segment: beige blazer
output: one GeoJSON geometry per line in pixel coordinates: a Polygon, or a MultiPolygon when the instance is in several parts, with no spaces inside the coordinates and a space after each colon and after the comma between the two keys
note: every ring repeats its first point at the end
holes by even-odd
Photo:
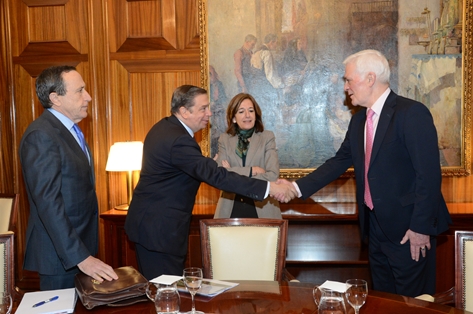
{"type": "MultiPolygon", "coordinates": [[[[227,160],[231,166],[228,170],[245,176],[249,176],[251,166],[258,166],[265,169],[266,173],[253,176],[251,177],[268,181],[274,181],[278,179],[279,175],[279,163],[276,146],[274,132],[266,130],[265,131],[253,134],[250,140],[250,143],[246,159],[246,164],[244,168],[242,165],[242,159],[236,154],[235,150],[237,146],[238,137],[224,133],[219,137],[218,146],[218,156],[217,161],[219,166],[222,166],[222,160],[227,160]]],[[[267,197],[264,201],[255,201],[255,205],[257,212],[259,218],[273,218],[280,219],[282,218],[279,206],[279,202],[271,197],[267,197]]],[[[224,191],[222,191],[217,206],[214,218],[229,218],[232,211],[235,194],[224,191]]]]}

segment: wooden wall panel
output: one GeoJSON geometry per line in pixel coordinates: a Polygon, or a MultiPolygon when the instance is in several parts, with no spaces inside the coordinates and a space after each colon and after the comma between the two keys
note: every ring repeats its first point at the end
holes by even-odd
{"type": "MultiPolygon", "coordinates": [[[[87,82],[87,89],[92,98],[92,103],[89,112],[89,117],[86,121],[89,134],[87,141],[93,152],[96,180],[96,191],[98,196],[99,208],[99,212],[110,208],[109,200],[106,196],[108,195],[108,177],[105,169],[109,148],[108,141],[109,127],[107,122],[108,110],[111,106],[110,97],[110,65],[108,39],[108,28],[106,22],[106,1],[98,0],[83,1],[87,6],[87,19],[89,22],[88,32],[89,45],[87,57],[90,67],[90,74],[87,82]]],[[[101,238],[99,245],[99,255],[103,256],[103,231],[100,227],[99,234],[101,238]]]]}
{"type": "Polygon", "coordinates": [[[28,28],[27,17],[27,5],[22,1],[7,1],[10,6],[10,10],[6,12],[9,16],[9,19],[5,22],[10,23],[9,28],[10,33],[8,37],[11,38],[11,50],[10,52],[12,56],[19,56],[23,51],[28,44],[28,36],[27,32],[28,28]],[[15,21],[15,23],[12,22],[15,21]]]}
{"type": "Polygon", "coordinates": [[[162,21],[162,15],[160,1],[136,1],[134,2],[128,2],[125,19],[128,23],[128,35],[130,38],[159,37],[162,33],[162,24],[158,21],[162,21]]]}
{"type": "Polygon", "coordinates": [[[123,52],[136,51],[176,49],[175,4],[175,0],[135,1],[118,0],[108,2],[109,22],[109,26],[111,31],[110,42],[110,50],[113,52],[123,52]]]}
{"type": "Polygon", "coordinates": [[[12,101],[11,88],[10,84],[12,73],[11,64],[7,52],[10,47],[10,38],[3,35],[9,33],[8,14],[8,7],[0,2],[0,31],[2,36],[0,38],[0,47],[2,47],[0,53],[0,149],[0,191],[4,193],[12,193],[17,190],[16,180],[18,168],[15,166],[17,162],[17,156],[14,152],[14,140],[13,131],[14,125],[12,101]]]}
{"type": "Polygon", "coordinates": [[[87,53],[88,47],[88,26],[86,2],[81,0],[57,1],[39,1],[27,0],[25,1],[11,1],[11,17],[15,24],[11,29],[12,33],[12,50],[13,56],[33,56],[65,53],[70,54],[82,54],[87,53]]]}
{"type": "Polygon", "coordinates": [[[176,20],[178,37],[179,43],[178,45],[179,49],[200,49],[199,25],[197,22],[199,13],[198,8],[199,10],[197,1],[180,0],[176,0],[176,6],[177,10],[176,20]],[[187,21],[195,19],[195,23],[188,23],[187,21]]]}
{"type": "Polygon", "coordinates": [[[30,35],[30,41],[33,42],[56,41],[66,41],[66,16],[64,6],[42,6],[40,7],[32,7],[28,9],[28,19],[37,22],[29,24],[28,32],[30,35]],[[50,23],[48,22],[55,19],[55,23],[50,23]],[[57,27],[59,25],[62,27],[57,27]]]}

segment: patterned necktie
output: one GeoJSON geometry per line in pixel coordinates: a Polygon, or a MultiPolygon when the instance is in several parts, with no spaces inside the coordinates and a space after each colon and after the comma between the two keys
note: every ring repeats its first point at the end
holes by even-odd
{"type": "Polygon", "coordinates": [[[370,189],[368,181],[368,173],[373,143],[373,123],[372,118],[374,114],[374,110],[368,109],[367,113],[366,126],[366,132],[365,155],[365,179],[364,200],[366,205],[372,210],[374,206],[373,205],[370,189]]]}
{"type": "Polygon", "coordinates": [[[77,135],[80,143],[80,145],[85,155],[88,156],[86,148],[85,139],[83,134],[81,130],[77,124],[75,124],[74,123],[73,128],[77,135]]]}

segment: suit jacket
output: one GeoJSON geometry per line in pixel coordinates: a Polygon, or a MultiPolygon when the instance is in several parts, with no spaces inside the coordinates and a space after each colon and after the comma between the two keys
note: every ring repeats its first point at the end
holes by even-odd
{"type": "Polygon", "coordinates": [[[130,240],[143,246],[149,250],[180,256],[186,256],[189,228],[196,195],[201,182],[205,182],[219,189],[227,190],[259,200],[263,200],[267,186],[267,182],[241,176],[218,166],[214,160],[203,156],[199,146],[175,116],[171,116],[161,120],[153,126],[147,135],[144,142],[142,167],[139,181],[134,192],[125,223],[125,230],[130,240]]]}
{"type": "MultiPolygon", "coordinates": [[[[448,229],[448,225],[451,221],[446,204],[441,193],[441,173],[437,135],[431,114],[423,104],[397,95],[391,91],[386,101],[379,118],[374,140],[368,175],[369,184],[377,219],[386,236],[395,243],[399,243],[408,229],[421,234],[437,235],[448,229]]],[[[303,197],[306,198],[344,173],[348,167],[354,165],[357,191],[356,195],[362,234],[365,237],[368,233],[367,214],[364,209],[364,132],[366,117],[366,108],[355,114],[351,120],[344,141],[334,157],[328,160],[314,172],[297,181],[303,197]]]]}
{"type": "MultiPolygon", "coordinates": [[[[239,138],[226,133],[220,134],[219,143],[218,157],[217,161],[219,166],[222,166],[222,160],[227,160],[231,166],[228,170],[245,176],[249,176],[251,166],[259,166],[267,171],[263,174],[254,175],[251,177],[269,181],[276,181],[279,176],[279,162],[277,153],[274,133],[270,130],[252,134],[244,168],[242,165],[242,159],[235,152],[239,138]]],[[[271,197],[269,197],[262,201],[256,201],[255,205],[257,212],[259,218],[273,218],[280,219],[282,218],[279,206],[279,202],[271,197]]],[[[235,194],[223,190],[218,202],[214,218],[229,218],[232,212],[235,194]]]]}
{"type": "Polygon", "coordinates": [[[26,237],[26,248],[24,264],[24,269],[36,271],[44,275],[59,275],[70,269],[91,255],[96,255],[98,244],[98,204],[95,190],[94,173],[92,165],[71,133],[53,114],[46,109],[41,116],[29,125],[22,138],[19,151],[23,174],[30,206],[30,213],[26,237]]]}

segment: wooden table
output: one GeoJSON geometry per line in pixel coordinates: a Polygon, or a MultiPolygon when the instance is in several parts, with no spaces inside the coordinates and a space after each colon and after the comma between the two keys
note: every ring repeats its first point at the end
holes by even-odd
{"type": "MultiPolygon", "coordinates": [[[[240,285],[213,298],[207,299],[196,296],[196,309],[208,313],[239,313],[258,313],[313,314],[317,313],[312,294],[313,284],[299,283],[251,281],[240,281],[240,285]]],[[[471,313],[454,308],[406,297],[374,291],[370,291],[366,304],[360,309],[360,314],[399,314],[450,313],[454,314],[471,313]]],[[[145,302],[126,307],[109,307],[103,306],[90,310],[85,309],[78,299],[75,314],[123,314],[127,313],[140,314],[156,314],[153,302],[145,302]]],[[[181,293],[181,313],[191,310],[191,303],[190,296],[186,293],[181,293]]],[[[350,305],[347,305],[347,314],[353,314],[354,312],[350,305]]]]}

